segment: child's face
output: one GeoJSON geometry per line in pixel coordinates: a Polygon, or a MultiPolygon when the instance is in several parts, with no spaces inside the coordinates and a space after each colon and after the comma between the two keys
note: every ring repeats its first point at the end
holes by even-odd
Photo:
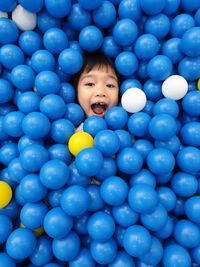
{"type": "Polygon", "coordinates": [[[117,77],[113,69],[109,66],[100,66],[96,65],[90,72],[83,71],[80,77],[77,88],[78,101],[81,106],[85,112],[87,118],[88,117],[94,115],[103,117],[108,109],[118,103],[119,86],[117,77]]]}

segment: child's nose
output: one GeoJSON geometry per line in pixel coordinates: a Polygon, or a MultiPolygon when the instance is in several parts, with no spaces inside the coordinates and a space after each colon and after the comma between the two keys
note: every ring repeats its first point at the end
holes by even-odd
{"type": "Polygon", "coordinates": [[[102,87],[98,88],[98,90],[96,92],[96,96],[101,97],[106,97],[107,96],[106,91],[103,87],[102,87]]]}

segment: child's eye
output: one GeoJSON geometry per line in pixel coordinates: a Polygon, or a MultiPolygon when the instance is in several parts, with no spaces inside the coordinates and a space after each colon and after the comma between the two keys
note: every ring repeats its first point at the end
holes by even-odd
{"type": "Polygon", "coordinates": [[[90,87],[94,86],[94,83],[90,82],[86,83],[85,82],[85,86],[89,86],[90,87]]]}
{"type": "Polygon", "coordinates": [[[109,88],[115,88],[115,85],[113,84],[107,84],[106,86],[109,88]]]}

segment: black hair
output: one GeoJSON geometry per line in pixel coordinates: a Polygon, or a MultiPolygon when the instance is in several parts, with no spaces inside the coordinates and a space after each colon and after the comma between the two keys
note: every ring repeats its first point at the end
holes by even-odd
{"type": "Polygon", "coordinates": [[[87,73],[89,72],[96,66],[100,67],[99,68],[99,69],[104,66],[109,67],[111,67],[116,75],[117,79],[118,79],[118,83],[120,83],[120,76],[115,67],[114,63],[111,58],[108,57],[104,54],[100,52],[94,52],[92,53],[84,53],[83,56],[83,65],[80,71],[74,75],[73,80],[74,87],[77,88],[78,84],[81,75],[85,70],[87,73]]]}

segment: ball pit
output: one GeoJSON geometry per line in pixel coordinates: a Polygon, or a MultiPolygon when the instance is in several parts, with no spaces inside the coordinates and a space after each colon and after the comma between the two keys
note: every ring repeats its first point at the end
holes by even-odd
{"type": "Polygon", "coordinates": [[[0,0],[0,250],[0,267],[36,266],[53,267],[68,266],[73,267],[95,266],[126,267],[179,266],[184,267],[199,266],[200,262],[200,116],[200,0],[195,0],[53,0],[0,0]],[[103,117],[97,116],[85,117],[83,109],[76,101],[76,89],[72,84],[73,75],[80,71],[83,65],[83,53],[101,51],[113,60],[116,69],[121,76],[119,92],[119,104],[110,108],[103,117]]]}

